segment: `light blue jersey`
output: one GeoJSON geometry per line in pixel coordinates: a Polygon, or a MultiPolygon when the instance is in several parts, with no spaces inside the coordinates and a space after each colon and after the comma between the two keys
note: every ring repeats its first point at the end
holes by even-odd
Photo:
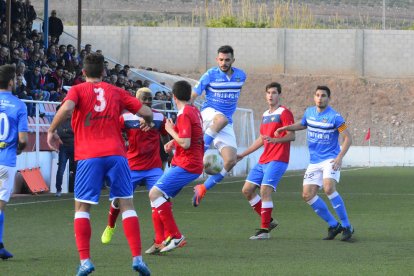
{"type": "Polygon", "coordinates": [[[221,71],[219,67],[213,67],[206,72],[200,79],[199,83],[195,86],[194,91],[200,96],[205,90],[206,94],[206,99],[202,107],[203,111],[206,107],[210,107],[222,113],[226,116],[230,123],[232,123],[232,116],[236,109],[238,100],[240,95],[241,89],[246,79],[246,74],[238,68],[232,67],[233,71],[231,78],[228,77],[225,72],[221,71]]]}
{"type": "Polygon", "coordinates": [[[302,119],[301,124],[307,127],[307,139],[310,156],[310,163],[313,164],[319,163],[328,159],[332,159],[336,158],[340,151],[340,147],[338,139],[339,137],[339,133],[338,128],[345,124],[343,117],[339,113],[329,106],[322,112],[318,113],[316,106],[307,108],[302,119]]]}
{"type": "Polygon", "coordinates": [[[27,109],[25,104],[19,99],[10,92],[0,92],[0,165],[3,165],[12,167],[16,167],[16,154],[18,142],[18,132],[28,132],[28,128],[27,109]]]}

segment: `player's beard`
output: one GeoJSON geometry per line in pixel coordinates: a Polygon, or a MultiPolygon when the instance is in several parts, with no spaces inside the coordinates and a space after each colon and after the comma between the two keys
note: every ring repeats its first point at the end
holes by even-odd
{"type": "Polygon", "coordinates": [[[221,66],[220,68],[222,72],[227,73],[231,68],[231,66],[221,66]]]}

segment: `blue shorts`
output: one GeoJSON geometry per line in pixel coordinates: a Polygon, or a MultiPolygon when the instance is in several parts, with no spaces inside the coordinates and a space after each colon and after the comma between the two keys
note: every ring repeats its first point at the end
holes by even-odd
{"type": "Polygon", "coordinates": [[[275,191],[280,181],[288,166],[288,163],[276,161],[272,161],[265,164],[256,164],[249,173],[247,177],[246,181],[256,185],[260,187],[262,185],[267,185],[272,187],[275,191]]]}
{"type": "Polygon", "coordinates": [[[98,204],[101,191],[104,180],[111,187],[110,190],[109,200],[112,200],[116,198],[133,198],[133,186],[131,181],[130,168],[129,170],[127,159],[122,156],[108,156],[106,157],[101,157],[88,159],[79,161],[77,166],[74,191],[75,199],[77,201],[92,204],[98,204]]]}
{"type": "Polygon", "coordinates": [[[176,166],[172,167],[165,173],[162,176],[157,182],[154,187],[158,189],[166,196],[171,198],[176,196],[180,192],[182,188],[196,179],[201,175],[192,173],[191,173],[180,167],[176,166]]]}
{"type": "Polygon", "coordinates": [[[131,170],[131,182],[133,183],[133,187],[134,191],[138,186],[145,186],[148,191],[153,187],[158,180],[163,174],[163,170],[160,168],[152,168],[154,169],[144,170],[131,170]]]}

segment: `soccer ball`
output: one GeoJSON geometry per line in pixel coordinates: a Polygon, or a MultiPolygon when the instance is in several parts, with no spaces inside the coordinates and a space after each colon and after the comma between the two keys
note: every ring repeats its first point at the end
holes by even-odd
{"type": "Polygon", "coordinates": [[[204,171],[207,174],[212,175],[220,173],[223,168],[223,160],[219,154],[213,153],[208,154],[204,155],[203,161],[204,171]]]}

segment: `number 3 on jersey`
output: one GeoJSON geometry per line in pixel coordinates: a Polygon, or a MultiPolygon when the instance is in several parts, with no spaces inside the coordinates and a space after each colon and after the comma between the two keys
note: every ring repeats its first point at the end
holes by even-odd
{"type": "Polygon", "coordinates": [[[102,112],[106,108],[106,104],[107,104],[104,96],[105,94],[105,93],[104,89],[100,88],[94,88],[94,91],[97,95],[97,101],[99,102],[99,106],[98,104],[94,106],[94,110],[97,112],[102,112]]]}

